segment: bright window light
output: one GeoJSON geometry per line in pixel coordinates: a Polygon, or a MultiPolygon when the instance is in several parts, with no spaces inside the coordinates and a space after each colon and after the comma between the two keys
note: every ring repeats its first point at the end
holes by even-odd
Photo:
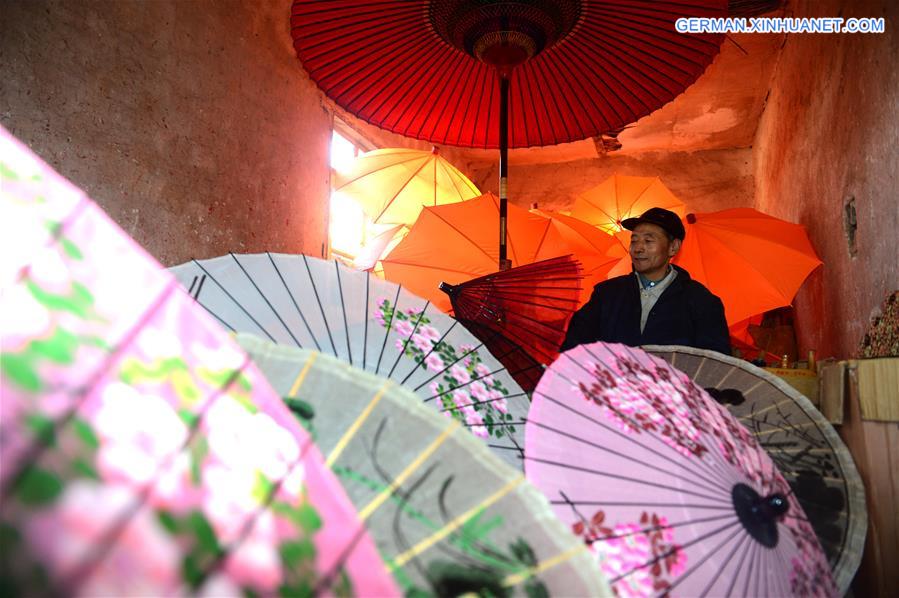
{"type": "Polygon", "coordinates": [[[349,167],[355,157],[358,153],[357,147],[349,140],[334,130],[332,134],[330,150],[330,166],[334,169],[340,172],[345,172],[349,167]]]}
{"type": "Polygon", "coordinates": [[[363,244],[365,227],[365,216],[359,204],[354,200],[343,193],[332,191],[330,203],[330,227],[329,231],[331,250],[352,258],[358,254],[363,244]]]}

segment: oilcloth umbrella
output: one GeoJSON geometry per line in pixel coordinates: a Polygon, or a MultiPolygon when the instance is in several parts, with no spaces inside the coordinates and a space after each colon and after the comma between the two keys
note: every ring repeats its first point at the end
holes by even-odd
{"type": "MultiPolygon", "coordinates": [[[[447,312],[450,308],[450,301],[438,288],[440,283],[457,284],[476,277],[494,273],[497,269],[497,251],[495,243],[495,228],[501,214],[498,197],[488,192],[478,198],[455,204],[424,209],[408,234],[382,261],[386,278],[402,284],[447,312]]],[[[550,219],[510,204],[508,208],[509,225],[509,256],[514,267],[571,254],[581,262],[598,259],[596,253],[585,242],[572,246],[550,219]]]]}
{"type": "Polygon", "coordinates": [[[658,177],[646,177],[613,175],[597,186],[579,195],[571,211],[571,216],[587,222],[610,234],[614,234],[622,230],[621,222],[627,218],[636,217],[652,207],[659,207],[672,211],[682,217],[685,213],[685,206],[661,181],[658,177]]]}
{"type": "Polygon", "coordinates": [[[840,593],[846,593],[861,559],[867,522],[864,487],[849,451],[831,425],[806,397],[777,377],[744,361],[711,351],[677,346],[646,346],[644,350],[667,361],[707,391],[748,429],[771,458],[790,485],[794,495],[805,512],[827,556],[840,593]]]}
{"type": "Polygon", "coordinates": [[[557,357],[559,348],[564,340],[567,324],[577,307],[582,275],[580,264],[570,256],[563,256],[483,276],[457,285],[441,284],[440,288],[450,296],[455,318],[465,324],[472,322],[494,331],[521,347],[538,362],[547,365],[557,357]]]}
{"type": "Polygon", "coordinates": [[[91,201],[0,128],[0,217],[4,260],[0,288],[3,339],[0,414],[2,585],[9,595],[218,595],[302,593],[396,595],[397,591],[353,507],[311,441],[247,357],[168,275],[91,201]]]}
{"type": "Polygon", "coordinates": [[[587,542],[618,596],[673,595],[702,596],[837,596],[826,557],[800,504],[768,455],[746,428],[682,373],[660,359],[628,346],[598,343],[582,345],[562,354],[544,375],[535,392],[526,430],[526,475],[552,501],[558,516],[587,542]]]}
{"type": "Polygon", "coordinates": [[[790,305],[796,293],[810,273],[822,263],[811,244],[803,226],[778,219],[749,208],[737,208],[717,212],[688,214],[685,220],[686,237],[673,262],[685,268],[693,279],[697,280],[722,299],[728,324],[732,324],[772,309],[790,305]]]}
{"type": "Polygon", "coordinates": [[[461,201],[479,196],[481,192],[467,177],[441,156],[435,147],[431,152],[401,148],[384,148],[364,153],[354,159],[346,172],[336,171],[333,186],[336,192],[342,193],[356,200],[374,223],[410,224],[414,222],[423,206],[433,206],[461,201]]]}
{"type": "MultiPolygon", "coordinates": [[[[582,543],[554,517],[543,496],[527,483],[519,470],[502,463],[480,443],[460,429],[456,419],[441,416],[423,405],[411,391],[323,354],[267,343],[246,334],[237,338],[296,412],[306,421],[333,472],[338,475],[405,595],[457,596],[462,595],[499,596],[518,594],[533,596],[608,596],[612,594],[582,543]],[[303,387],[295,389],[297,376],[303,376],[303,387]]],[[[469,408],[461,404],[451,409],[469,408]]]]}
{"type": "Polygon", "coordinates": [[[508,148],[548,145],[579,140],[623,127],[669,102],[697,79],[718,52],[721,35],[679,35],[674,25],[679,17],[726,17],[727,0],[650,1],[616,0],[601,3],[584,0],[543,0],[524,2],[449,0],[382,1],[334,0],[318,1],[296,0],[291,9],[291,28],[297,54],[313,80],[340,106],[366,121],[399,134],[451,145],[499,148],[500,201],[499,238],[499,269],[508,269],[506,239],[508,148]]]}
{"type": "Polygon", "coordinates": [[[458,401],[473,401],[473,415],[454,410],[451,415],[487,442],[503,458],[520,468],[524,429],[518,422],[526,415],[530,401],[496,357],[464,327],[424,299],[416,296],[397,284],[334,262],[303,256],[276,254],[235,255],[190,262],[171,269],[175,276],[205,309],[230,330],[253,333],[278,343],[325,352],[363,369],[389,378],[415,391],[421,400],[440,410],[451,407],[458,401]]]}
{"type": "Polygon", "coordinates": [[[411,0],[303,0],[293,2],[290,25],[294,46],[305,70],[329,98],[352,114],[381,128],[433,143],[468,147],[499,148],[501,140],[502,81],[507,82],[508,144],[510,148],[552,145],[593,137],[631,123],[671,101],[698,78],[719,51],[722,35],[679,34],[673,24],[680,17],[727,17],[727,0],[648,1],[614,0],[603,2],[568,0],[517,2],[483,2],[411,0]]]}

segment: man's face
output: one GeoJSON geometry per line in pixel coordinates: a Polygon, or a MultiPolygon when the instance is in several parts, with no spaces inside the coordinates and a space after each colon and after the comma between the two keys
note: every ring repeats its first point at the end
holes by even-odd
{"type": "Polygon", "coordinates": [[[669,260],[676,254],[680,247],[680,239],[670,241],[665,231],[657,225],[648,223],[641,223],[634,228],[631,237],[629,252],[633,264],[634,270],[651,280],[659,280],[665,276],[669,260]]]}

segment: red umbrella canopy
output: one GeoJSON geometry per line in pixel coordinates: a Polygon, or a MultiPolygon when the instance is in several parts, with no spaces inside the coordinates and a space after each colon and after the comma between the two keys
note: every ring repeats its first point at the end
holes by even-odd
{"type": "Polygon", "coordinates": [[[624,127],[671,101],[702,74],[718,51],[722,36],[677,33],[674,24],[679,17],[726,17],[727,0],[532,0],[528,2],[503,2],[460,0],[296,0],[292,6],[291,26],[296,52],[315,83],[339,105],[367,122],[402,135],[447,145],[490,148],[500,147],[500,97],[498,72],[509,79],[509,148],[551,145],[579,140],[624,127]]]}

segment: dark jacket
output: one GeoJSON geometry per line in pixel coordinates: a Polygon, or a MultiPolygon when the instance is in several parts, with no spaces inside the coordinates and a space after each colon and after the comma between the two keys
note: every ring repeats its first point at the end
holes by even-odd
{"type": "Polygon", "coordinates": [[[663,292],[650,312],[643,333],[640,332],[641,306],[638,277],[633,273],[607,280],[595,286],[590,300],[573,315],[561,351],[581,344],[599,341],[621,343],[632,346],[656,344],[667,345],[680,345],[713,350],[730,355],[729,334],[721,300],[700,283],[691,279],[687,271],[674,265],[678,274],[663,292]]]}

